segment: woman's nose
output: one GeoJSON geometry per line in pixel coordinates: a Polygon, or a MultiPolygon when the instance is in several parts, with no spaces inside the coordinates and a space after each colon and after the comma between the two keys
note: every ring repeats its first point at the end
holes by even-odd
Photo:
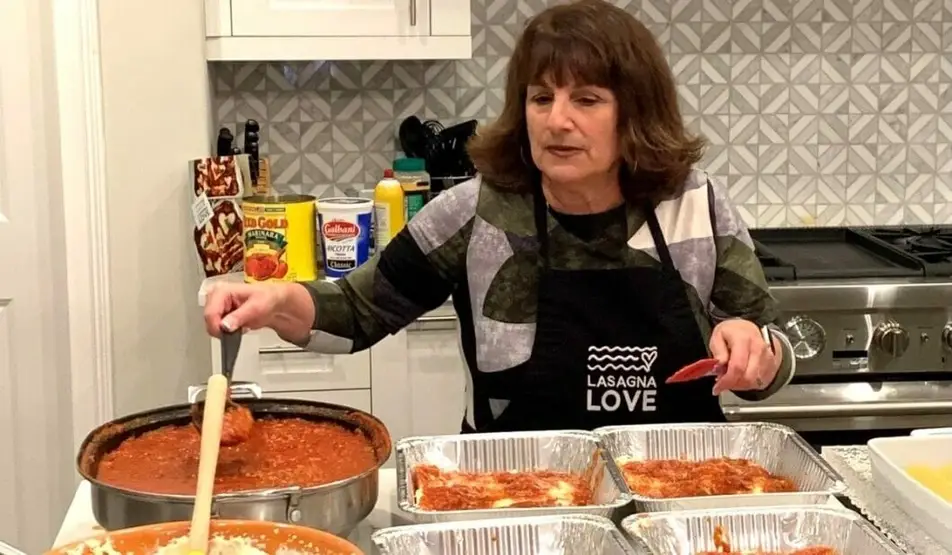
{"type": "Polygon", "coordinates": [[[550,130],[557,131],[561,131],[571,127],[572,124],[571,115],[572,106],[569,98],[556,95],[552,102],[547,121],[550,130]]]}

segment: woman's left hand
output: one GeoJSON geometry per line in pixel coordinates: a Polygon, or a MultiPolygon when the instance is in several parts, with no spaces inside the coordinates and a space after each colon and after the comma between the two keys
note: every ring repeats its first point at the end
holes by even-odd
{"type": "Polygon", "coordinates": [[[724,371],[715,383],[713,393],[717,395],[724,391],[763,390],[772,383],[778,372],[782,359],[782,348],[773,338],[775,355],[771,350],[771,346],[765,341],[760,328],[751,321],[740,319],[729,319],[721,322],[715,326],[710,341],[711,356],[717,359],[724,371]]]}

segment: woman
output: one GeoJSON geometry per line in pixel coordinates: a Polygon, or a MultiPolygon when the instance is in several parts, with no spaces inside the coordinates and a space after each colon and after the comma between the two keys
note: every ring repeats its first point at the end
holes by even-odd
{"type": "Polygon", "coordinates": [[[364,350],[452,297],[460,322],[462,351],[469,369],[464,430],[481,432],[593,427],[616,424],[724,420],[716,394],[730,389],[749,401],[767,398],[792,378],[794,358],[788,341],[777,327],[763,328],[778,316],[747,231],[722,187],[691,167],[701,158],[702,141],[686,132],[678,108],[675,82],[652,34],[630,14],[601,0],[584,0],[546,10],[529,22],[510,60],[505,104],[500,118],[471,141],[470,154],[481,175],[442,194],[423,209],[380,255],[337,283],[221,286],[209,295],[205,315],[208,330],[271,327],[287,340],[327,354],[364,350]],[[713,355],[723,368],[712,393],[710,380],[666,385],[664,380],[681,367],[713,355]]]}

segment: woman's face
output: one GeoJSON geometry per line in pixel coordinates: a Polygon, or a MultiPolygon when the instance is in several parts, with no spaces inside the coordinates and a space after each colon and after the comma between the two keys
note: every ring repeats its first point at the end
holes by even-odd
{"type": "Polygon", "coordinates": [[[610,90],[592,86],[566,86],[532,85],[527,88],[526,117],[532,158],[536,166],[547,179],[556,183],[572,183],[602,178],[607,174],[616,171],[618,158],[618,143],[617,130],[618,112],[616,98],[610,90]]]}

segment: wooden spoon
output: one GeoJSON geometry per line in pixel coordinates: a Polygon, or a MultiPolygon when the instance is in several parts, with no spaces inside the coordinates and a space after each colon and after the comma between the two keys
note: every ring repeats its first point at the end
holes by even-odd
{"type": "Polygon", "coordinates": [[[225,404],[228,388],[228,380],[222,374],[216,374],[209,377],[204,405],[201,439],[201,446],[196,491],[190,530],[189,555],[205,555],[208,549],[212,499],[225,409],[225,404]]]}

